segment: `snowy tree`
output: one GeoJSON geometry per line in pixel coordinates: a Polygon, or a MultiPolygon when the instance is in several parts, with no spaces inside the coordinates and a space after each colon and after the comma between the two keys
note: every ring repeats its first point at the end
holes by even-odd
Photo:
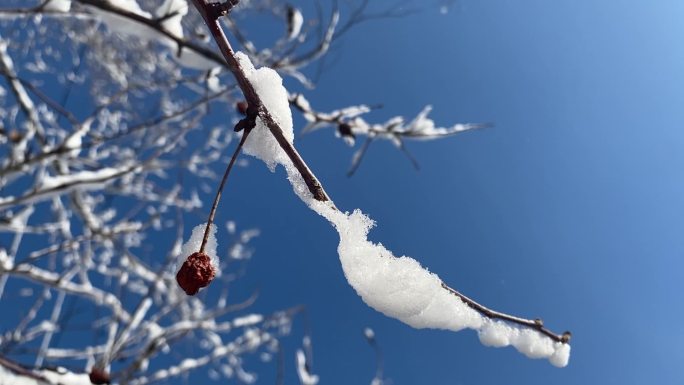
{"type": "MultiPolygon", "coordinates": [[[[439,127],[428,117],[430,105],[410,120],[399,116],[377,124],[363,117],[375,107],[362,104],[318,112],[303,92],[288,92],[281,77],[292,77],[306,90],[316,85],[304,70],[318,64],[345,32],[366,19],[403,14],[391,8],[372,14],[366,0],[307,19],[298,7],[270,0],[212,3],[201,0],[51,0],[35,2],[4,0],[0,16],[0,302],[15,295],[28,305],[17,325],[2,324],[0,339],[0,384],[79,384],[100,383],[141,384],[166,382],[202,369],[215,378],[233,378],[251,384],[257,377],[244,363],[249,354],[283,365],[281,339],[289,333],[303,307],[285,307],[266,314],[249,312],[256,296],[233,299],[227,289],[238,283],[253,252],[249,241],[259,234],[257,229],[238,230],[235,222],[214,223],[220,197],[233,165],[243,162],[240,151],[262,160],[272,170],[283,167],[297,197],[339,232],[338,254],[347,280],[368,306],[416,328],[475,329],[486,346],[513,346],[528,357],[549,359],[555,366],[565,366],[569,358],[569,333],[555,334],[540,321],[525,319],[490,310],[447,285],[413,258],[395,255],[384,246],[366,240],[374,221],[357,209],[349,212],[337,207],[294,145],[293,110],[307,121],[303,133],[331,126],[342,141],[357,147],[349,173],[357,169],[372,140],[390,140],[416,164],[404,145],[405,141],[439,139],[487,125],[466,123],[439,127]],[[264,13],[281,20],[282,34],[267,48],[259,48],[246,36],[250,18],[264,13]],[[77,317],[75,304],[87,310],[92,328],[91,342],[56,343],[71,334],[69,319],[77,317]],[[148,245],[150,236],[169,240],[164,244],[148,245]],[[224,31],[228,31],[241,51],[235,51],[224,31]],[[179,346],[189,348],[182,356],[171,354],[179,346]],[[73,106],[76,93],[88,97],[73,106]],[[185,228],[193,227],[191,238],[184,240],[185,228]],[[218,170],[228,162],[223,178],[218,170]],[[225,157],[234,144],[233,157],[225,157]],[[218,190],[213,201],[206,198],[218,190]]],[[[311,371],[311,338],[306,334],[295,358],[301,383],[316,384],[319,377],[311,371]]],[[[373,331],[367,329],[364,336],[378,353],[373,331]]],[[[381,365],[372,383],[382,383],[381,365]]]]}

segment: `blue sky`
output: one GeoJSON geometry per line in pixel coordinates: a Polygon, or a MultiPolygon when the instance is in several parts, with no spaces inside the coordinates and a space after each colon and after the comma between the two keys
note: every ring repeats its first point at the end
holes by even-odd
{"type": "MultiPolygon", "coordinates": [[[[235,214],[239,223],[260,225],[262,232],[247,282],[263,290],[259,308],[284,303],[307,303],[315,350],[314,370],[329,384],[368,383],[374,368],[372,352],[360,334],[365,325],[374,328],[386,356],[386,375],[397,384],[605,384],[682,383],[684,307],[678,293],[682,293],[684,198],[682,142],[684,51],[680,42],[684,4],[677,2],[461,1],[445,16],[432,9],[401,19],[380,20],[361,25],[343,38],[334,66],[325,73],[309,99],[321,110],[360,102],[385,104],[374,116],[379,122],[397,114],[411,117],[426,104],[434,105],[432,116],[438,123],[493,122],[495,127],[436,142],[408,143],[422,168],[416,173],[402,154],[387,143],[373,144],[358,174],[348,180],[344,175],[352,152],[328,133],[319,132],[297,139],[297,145],[341,209],[361,208],[379,223],[369,236],[398,254],[412,255],[450,284],[493,308],[529,317],[541,316],[552,329],[574,332],[570,366],[558,370],[545,361],[529,360],[510,349],[482,348],[474,332],[417,331],[368,309],[345,282],[336,254],[336,233],[292,195],[281,171],[274,176],[259,164],[235,175],[231,188],[236,196],[250,195],[235,214]]],[[[238,209],[226,203],[224,210],[238,209]]]]}

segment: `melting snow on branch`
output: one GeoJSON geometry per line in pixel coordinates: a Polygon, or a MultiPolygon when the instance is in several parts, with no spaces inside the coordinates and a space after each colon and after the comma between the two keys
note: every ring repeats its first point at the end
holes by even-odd
{"type": "MultiPolygon", "coordinates": [[[[367,304],[376,310],[416,328],[432,328],[458,331],[467,328],[477,330],[483,345],[501,347],[511,345],[530,358],[547,358],[555,366],[562,367],[568,365],[570,344],[558,342],[534,330],[487,318],[468,306],[460,299],[443,288],[441,278],[421,266],[419,262],[408,256],[396,256],[382,244],[373,243],[367,239],[368,232],[375,225],[374,221],[357,209],[350,214],[338,211],[331,202],[319,202],[312,197],[305,183],[279,147],[264,125],[259,122],[257,134],[249,137],[249,153],[265,161],[272,171],[276,163],[283,165],[295,192],[308,206],[331,223],[339,234],[338,252],[344,273],[349,283],[367,304]]],[[[282,81],[275,71],[265,68],[255,70],[246,55],[239,54],[240,61],[268,109],[291,140],[292,120],[288,104],[287,94],[282,85],[282,81]]],[[[426,109],[412,122],[402,127],[404,132],[419,132],[442,135],[447,132],[434,127],[433,121],[425,118],[430,109],[426,109]]],[[[456,127],[448,131],[460,129],[456,127]]]]}

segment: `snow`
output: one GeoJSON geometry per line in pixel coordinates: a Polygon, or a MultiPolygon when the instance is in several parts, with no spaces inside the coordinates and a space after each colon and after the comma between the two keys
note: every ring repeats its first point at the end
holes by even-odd
{"type": "Polygon", "coordinates": [[[237,328],[241,327],[250,326],[254,325],[261,322],[263,320],[263,316],[259,314],[251,314],[249,315],[235,318],[232,322],[233,326],[237,328]]]}
{"type": "Polygon", "coordinates": [[[80,153],[82,144],[82,140],[85,135],[89,132],[93,119],[89,118],[82,124],[71,134],[65,139],[63,144],[64,148],[71,149],[68,154],[72,157],[76,157],[80,153]]]}
{"type": "MultiPolygon", "coordinates": [[[[207,224],[205,223],[196,226],[192,231],[190,238],[182,245],[180,253],[178,257],[177,265],[175,270],[178,270],[182,265],[186,258],[192,254],[199,251],[203,238],[205,229],[207,224]]],[[[216,225],[212,224],[209,232],[209,236],[204,251],[210,258],[212,264],[215,268],[217,277],[220,275],[219,262],[217,255],[217,240],[216,235],[217,229],[216,225]]]]}
{"type": "Polygon", "coordinates": [[[69,11],[71,7],[71,0],[50,0],[44,5],[43,9],[44,11],[63,12],[69,12],[69,11]]]}
{"type": "MultiPolygon", "coordinates": [[[[214,69],[214,68],[218,67],[218,63],[206,57],[187,47],[183,47],[178,54],[174,54],[173,57],[179,64],[185,67],[203,71],[209,71],[214,69]]],[[[175,41],[172,46],[168,47],[171,49],[175,49],[175,41]]]]}
{"type": "Polygon", "coordinates": [[[74,373],[69,371],[64,368],[58,368],[57,371],[47,370],[43,370],[38,373],[47,379],[52,383],[55,384],[83,385],[92,385],[88,374],[84,373],[74,373]]]}
{"type": "Polygon", "coordinates": [[[434,121],[426,116],[432,111],[432,106],[427,105],[407,126],[398,128],[399,131],[407,133],[407,135],[417,139],[432,139],[447,135],[450,135],[469,130],[475,128],[477,128],[481,125],[475,124],[456,124],[450,127],[436,127],[434,121]]]}
{"type": "MultiPolygon", "coordinates": [[[[268,110],[281,128],[285,137],[289,143],[293,143],[294,137],[292,117],[289,106],[287,90],[282,86],[282,79],[275,70],[263,67],[256,70],[247,55],[237,51],[236,56],[247,78],[253,85],[263,104],[268,110]]],[[[265,162],[270,170],[274,172],[276,164],[285,164],[289,162],[287,156],[280,147],[267,126],[262,122],[261,118],[257,118],[256,126],[249,135],[243,149],[246,154],[254,156],[265,162]]]]}
{"type": "Polygon", "coordinates": [[[296,357],[297,371],[300,381],[302,385],[316,385],[319,381],[319,376],[311,374],[307,366],[305,353],[299,348],[296,353],[296,357]]]}
{"type": "Polygon", "coordinates": [[[136,14],[148,18],[152,16],[147,12],[142,10],[142,9],[139,5],[136,0],[107,0],[108,3],[113,6],[136,14]]]}
{"type": "Polygon", "coordinates": [[[183,29],[181,23],[182,18],[188,13],[188,5],[186,0],[166,0],[155,12],[157,18],[165,18],[160,23],[163,29],[164,29],[173,35],[179,38],[184,38],[183,29]]]}
{"type": "MultiPolygon", "coordinates": [[[[114,13],[94,7],[90,7],[92,13],[98,16],[111,32],[117,33],[123,36],[130,36],[144,41],[156,39],[159,33],[149,27],[130,18],[124,16],[120,16],[114,13]]],[[[147,12],[141,10],[135,1],[131,1],[135,6],[129,8],[116,3],[117,2],[110,2],[114,6],[146,18],[150,19],[152,15],[147,12]]]]}
{"type": "Polygon", "coordinates": [[[46,385],[45,381],[40,381],[36,379],[25,376],[21,376],[10,370],[6,368],[2,365],[0,365],[0,385],[46,385]]]}
{"type": "Polygon", "coordinates": [[[13,61],[7,51],[8,43],[4,40],[0,39],[0,69],[9,75],[7,77],[12,85],[15,95],[19,102],[19,104],[32,111],[35,110],[34,104],[21,83],[15,73],[13,61]]]}
{"type": "Polygon", "coordinates": [[[9,256],[4,248],[0,248],[0,269],[5,271],[9,271],[13,268],[14,264],[13,258],[9,256]]]}
{"type": "Polygon", "coordinates": [[[400,320],[416,328],[437,328],[457,331],[467,327],[476,329],[480,327],[483,321],[482,316],[443,288],[442,283],[438,276],[423,268],[416,260],[406,256],[396,257],[381,244],[376,244],[367,240],[368,231],[376,224],[358,209],[349,214],[336,211],[326,204],[312,201],[310,205],[315,211],[330,221],[339,233],[340,239],[338,250],[344,273],[350,284],[368,305],[386,315],[400,320]]]}
{"type": "Polygon", "coordinates": [[[164,334],[164,330],[158,323],[152,322],[145,322],[145,328],[147,331],[147,337],[149,341],[156,339],[164,334]]]}
{"type": "Polygon", "coordinates": [[[219,93],[224,89],[221,85],[219,76],[221,72],[221,67],[214,67],[208,71],[206,82],[207,86],[210,91],[214,93],[219,93]]]}
{"type": "Polygon", "coordinates": [[[125,172],[124,168],[107,167],[92,171],[80,171],[69,174],[53,176],[45,175],[41,181],[40,190],[46,190],[55,189],[59,187],[63,187],[67,188],[73,185],[79,185],[79,188],[84,189],[88,189],[101,188],[102,185],[107,183],[118,174],[125,172]]]}
{"type": "Polygon", "coordinates": [[[420,265],[418,261],[407,256],[397,257],[380,243],[374,243],[366,239],[370,230],[376,223],[358,209],[349,214],[336,210],[331,203],[315,201],[309,194],[303,181],[292,167],[288,166],[288,174],[295,190],[313,210],[328,220],[336,229],[340,237],[338,252],[344,273],[349,283],[366,304],[389,317],[395,318],[415,328],[431,328],[457,331],[467,328],[477,330],[484,345],[501,347],[511,345],[530,358],[548,358],[553,365],[561,367],[568,365],[570,345],[554,341],[535,330],[515,326],[499,321],[491,321],[467,305],[462,300],[443,288],[441,279],[420,265]]]}
{"type": "MultiPolygon", "coordinates": [[[[380,243],[368,241],[368,233],[376,225],[373,220],[357,209],[350,213],[341,212],[330,202],[321,202],[314,199],[302,178],[262,123],[258,122],[255,132],[248,137],[249,150],[244,152],[263,160],[272,171],[277,163],[283,165],[295,193],[314,211],[328,220],[339,234],[338,254],[346,279],[366,304],[389,317],[395,318],[415,328],[431,328],[457,331],[467,328],[477,330],[482,344],[489,346],[501,347],[511,345],[530,358],[548,358],[553,365],[561,367],[568,365],[570,346],[553,340],[535,330],[489,319],[470,307],[459,298],[445,289],[440,278],[426,269],[416,260],[407,256],[398,257],[380,243]]],[[[256,71],[246,55],[238,53],[238,59],[268,109],[279,124],[292,144],[292,119],[286,92],[279,77],[274,71],[263,68],[256,71]]],[[[413,131],[435,133],[434,122],[426,117],[431,109],[427,108],[406,128],[413,131]]],[[[303,365],[298,353],[298,367],[303,365]]]]}
{"type": "Polygon", "coordinates": [[[296,39],[299,35],[303,26],[304,20],[301,10],[297,8],[290,6],[287,10],[287,22],[288,36],[288,40],[292,40],[296,39]]]}
{"type": "Polygon", "coordinates": [[[38,188],[20,197],[0,197],[0,208],[21,203],[25,204],[42,201],[54,196],[77,190],[85,190],[100,189],[112,182],[117,178],[131,172],[137,172],[142,167],[138,165],[122,166],[116,167],[106,167],[92,171],[87,170],[83,171],[78,171],[67,174],[52,176],[45,174],[39,175],[38,179],[40,183],[38,188]]]}
{"type": "MultiPolygon", "coordinates": [[[[120,16],[115,13],[104,10],[96,6],[90,6],[89,8],[92,13],[100,18],[110,31],[123,36],[128,36],[140,41],[155,42],[167,47],[175,61],[184,67],[204,71],[215,70],[221,63],[209,58],[188,47],[179,47],[174,40],[152,27],[124,16],[120,16]]],[[[182,24],[182,19],[188,12],[188,5],[186,0],[165,0],[159,7],[154,10],[154,19],[152,14],[142,9],[135,0],[108,0],[109,4],[115,7],[135,14],[149,20],[159,19],[161,28],[173,36],[181,39],[185,36],[182,24]]],[[[212,79],[213,84],[217,83],[216,79],[212,79]]]]}
{"type": "Polygon", "coordinates": [[[18,374],[11,370],[0,364],[0,385],[44,385],[57,384],[80,385],[92,385],[88,374],[82,373],[75,373],[61,367],[54,370],[45,369],[33,372],[37,378],[33,378],[27,375],[18,374]]]}
{"type": "MultiPolygon", "coordinates": [[[[11,213],[9,223],[4,223],[0,224],[0,229],[21,232],[25,231],[30,217],[35,210],[33,205],[29,205],[17,213],[11,213]]],[[[0,253],[0,255],[0,261],[2,258],[0,253]]]]}
{"type": "Polygon", "coordinates": [[[482,344],[486,346],[498,347],[513,346],[520,352],[531,358],[548,358],[553,365],[560,367],[566,366],[569,359],[570,345],[556,342],[534,330],[530,329],[517,327],[498,320],[490,320],[486,319],[483,323],[482,327],[478,330],[479,338],[482,344]]]}
{"type": "MultiPolygon", "coordinates": [[[[141,303],[135,313],[133,318],[130,323],[127,327],[127,329],[132,330],[136,330],[143,320],[153,303],[151,298],[147,297],[141,303]]],[[[121,338],[122,340],[126,340],[128,338],[121,338]]]]}
{"type": "MultiPolygon", "coordinates": [[[[175,43],[155,29],[128,17],[119,15],[113,12],[108,11],[95,6],[88,7],[92,13],[98,16],[111,32],[124,36],[129,36],[137,40],[144,41],[158,41],[174,50],[176,46],[175,43]]],[[[153,20],[152,14],[142,9],[136,0],[109,0],[107,1],[112,7],[135,14],[146,19],[153,20]]],[[[180,28],[180,18],[174,16],[161,23],[163,27],[173,34],[178,32],[178,28],[180,28]]],[[[163,4],[160,8],[163,12],[163,4]]],[[[182,35],[182,28],[180,32],[182,35]]]]}

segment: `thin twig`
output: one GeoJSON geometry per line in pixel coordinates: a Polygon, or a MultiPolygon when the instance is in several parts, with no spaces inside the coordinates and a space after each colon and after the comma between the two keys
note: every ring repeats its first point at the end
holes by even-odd
{"type": "Polygon", "coordinates": [[[571,333],[567,331],[561,334],[557,334],[544,327],[543,321],[539,318],[532,320],[518,317],[492,310],[464,295],[458,291],[450,287],[444,283],[442,283],[442,287],[463,301],[467,305],[488,318],[493,319],[500,319],[514,323],[534,329],[557,342],[568,343],[571,337],[571,333]]]}
{"type": "Polygon", "coordinates": [[[363,157],[367,151],[369,146],[375,137],[369,135],[364,142],[361,148],[354,154],[350,168],[347,173],[347,176],[350,177],[355,173],[359,166],[363,157]]]}
{"type": "Polygon", "coordinates": [[[224,173],[212,205],[205,229],[199,252],[203,254],[210,232],[211,225],[214,221],[215,215],[222,193],[224,187],[233,166],[252,128],[246,128],[238,145],[235,150],[227,167],[224,173]]]}

